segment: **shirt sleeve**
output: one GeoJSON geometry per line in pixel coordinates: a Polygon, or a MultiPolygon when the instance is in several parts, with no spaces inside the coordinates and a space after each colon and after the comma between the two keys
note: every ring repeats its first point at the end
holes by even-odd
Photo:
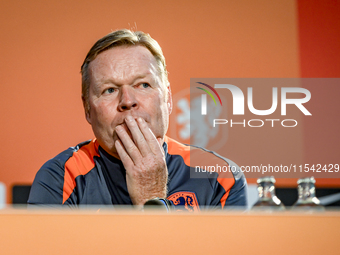
{"type": "Polygon", "coordinates": [[[46,162],[37,173],[33,182],[29,196],[28,203],[30,205],[62,205],[63,197],[64,174],[64,170],[56,160],[51,160],[46,162]]]}
{"type": "Polygon", "coordinates": [[[247,206],[247,182],[245,177],[243,173],[237,165],[233,162],[232,161],[231,165],[236,166],[231,168],[236,170],[233,173],[235,181],[234,185],[233,185],[229,191],[229,194],[225,202],[224,208],[228,207],[229,206],[233,206],[243,208],[245,209],[247,206]]]}
{"type": "Polygon", "coordinates": [[[225,210],[231,209],[232,207],[236,209],[243,210],[247,208],[247,182],[243,172],[241,170],[238,165],[229,159],[223,158],[227,165],[229,165],[230,172],[214,173],[217,175],[216,180],[214,184],[214,191],[215,195],[211,206],[215,206],[217,208],[221,208],[225,210]]]}
{"type": "MultiPolygon", "coordinates": [[[[65,173],[65,163],[73,154],[75,148],[71,147],[45,163],[40,169],[37,173],[33,182],[30,192],[28,200],[28,207],[31,207],[41,205],[48,207],[53,205],[54,206],[61,206],[63,203],[64,177],[65,173]]],[[[71,201],[67,200],[64,204],[71,205],[71,201]]]]}

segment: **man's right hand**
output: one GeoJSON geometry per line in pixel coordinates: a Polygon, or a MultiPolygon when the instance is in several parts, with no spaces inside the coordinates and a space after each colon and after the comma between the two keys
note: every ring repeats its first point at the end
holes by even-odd
{"type": "Polygon", "coordinates": [[[115,143],[116,149],[121,160],[126,170],[126,174],[127,186],[130,197],[134,205],[143,205],[147,200],[158,197],[161,198],[166,198],[167,192],[167,183],[168,171],[165,159],[164,151],[162,147],[163,140],[160,138],[157,139],[148,126],[146,122],[142,118],[138,117],[136,121],[132,116],[128,116],[125,120],[126,125],[131,133],[132,139],[126,130],[121,126],[116,126],[116,132],[119,138],[115,143]]]}

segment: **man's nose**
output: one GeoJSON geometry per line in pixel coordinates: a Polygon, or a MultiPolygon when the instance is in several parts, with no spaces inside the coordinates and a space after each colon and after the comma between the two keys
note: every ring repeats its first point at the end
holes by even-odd
{"type": "Polygon", "coordinates": [[[121,93],[118,108],[119,111],[123,111],[130,110],[133,108],[137,108],[138,106],[138,104],[135,96],[135,92],[133,87],[126,85],[122,85],[120,93],[121,93]]]}

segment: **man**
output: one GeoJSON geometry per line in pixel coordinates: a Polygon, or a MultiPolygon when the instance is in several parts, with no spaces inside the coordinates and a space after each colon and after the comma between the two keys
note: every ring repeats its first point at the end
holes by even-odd
{"type": "MultiPolygon", "coordinates": [[[[87,121],[92,127],[96,139],[82,143],[63,152],[43,165],[37,174],[32,186],[28,202],[30,204],[63,204],[71,207],[86,204],[131,204],[141,207],[149,200],[157,198],[168,204],[179,205],[190,211],[197,211],[208,206],[222,208],[228,205],[245,205],[246,201],[245,194],[246,182],[242,173],[238,171],[223,178],[215,173],[209,177],[205,172],[204,178],[190,178],[190,149],[194,147],[183,145],[165,136],[168,128],[170,114],[172,110],[172,102],[170,86],[167,75],[165,60],[160,45],[147,34],[125,30],[118,30],[107,35],[95,43],[87,55],[81,69],[82,77],[82,97],[87,121]]],[[[233,162],[199,148],[194,148],[191,153],[199,158],[213,158],[221,164],[236,166],[233,162]]]]}

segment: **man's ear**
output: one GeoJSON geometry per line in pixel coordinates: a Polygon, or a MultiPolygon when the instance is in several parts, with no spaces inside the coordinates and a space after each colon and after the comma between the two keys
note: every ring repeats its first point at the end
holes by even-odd
{"type": "Polygon", "coordinates": [[[167,105],[169,114],[171,114],[173,106],[172,97],[171,89],[170,84],[170,82],[167,87],[167,105]]]}
{"type": "Polygon", "coordinates": [[[88,102],[86,102],[86,98],[85,100],[84,96],[82,96],[82,100],[84,109],[85,111],[85,116],[87,121],[91,126],[91,121],[89,107],[88,102]]]}

